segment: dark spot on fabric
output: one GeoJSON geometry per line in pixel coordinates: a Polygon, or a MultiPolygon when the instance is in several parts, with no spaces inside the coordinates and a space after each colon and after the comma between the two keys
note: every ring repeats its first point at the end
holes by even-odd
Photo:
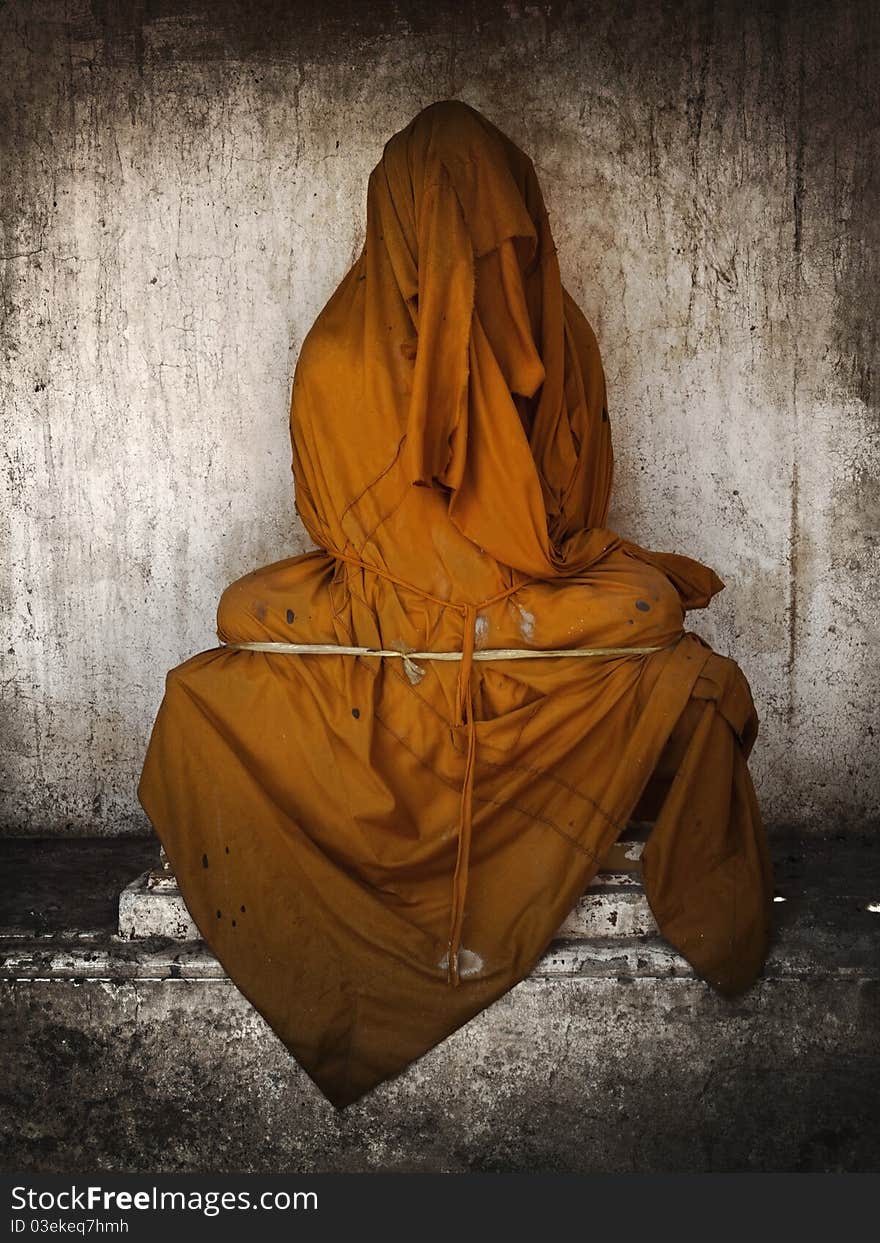
{"type": "Polygon", "coordinates": [[[225,853],[228,854],[230,853],[230,850],[228,846],[226,846],[225,849],[225,853]]]}
{"type": "Polygon", "coordinates": [[[219,908],[216,912],[216,916],[219,920],[222,916],[222,913],[220,909],[219,908]]]}
{"type": "Polygon", "coordinates": [[[608,415],[607,408],[603,406],[602,415],[602,421],[607,423],[608,419],[608,415]]]}
{"type": "Polygon", "coordinates": [[[237,921],[234,919],[233,918],[231,922],[233,928],[237,926],[237,921]]]}
{"type": "Polygon", "coordinates": [[[295,614],[293,610],[289,609],[286,612],[286,619],[288,624],[292,624],[295,619],[295,614]]]}
{"type": "Polygon", "coordinates": [[[209,865],[207,853],[203,853],[202,858],[202,864],[203,868],[208,868],[209,865]]]}
{"type": "Polygon", "coordinates": [[[358,708],[354,708],[350,711],[352,711],[352,715],[355,719],[359,719],[360,715],[360,711],[358,708]]]}
{"type": "Polygon", "coordinates": [[[651,607],[649,603],[643,600],[636,600],[636,608],[641,611],[645,612],[650,611],[651,607]]]}
{"type": "Polygon", "coordinates": [[[245,905],[242,904],[240,907],[240,910],[243,914],[246,910],[245,905]]]}

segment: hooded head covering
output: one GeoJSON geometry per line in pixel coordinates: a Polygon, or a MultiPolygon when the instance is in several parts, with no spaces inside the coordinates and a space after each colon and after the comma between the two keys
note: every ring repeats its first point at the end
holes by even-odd
{"type": "MultiPolygon", "coordinates": [[[[297,507],[316,543],[336,551],[370,552],[376,563],[441,591],[444,585],[406,555],[406,524],[443,521],[463,537],[452,578],[461,580],[466,543],[522,576],[551,580],[581,573],[622,541],[605,527],[612,480],[612,449],[603,372],[595,336],[582,313],[563,288],[549,219],[531,160],[485,118],[462,102],[446,101],[428,107],[388,143],[369,180],[366,239],[362,254],[312,329],[299,356],[291,413],[297,507]],[[434,492],[430,499],[413,491],[414,484],[434,492]],[[333,460],[332,479],[321,463],[333,460]]],[[[674,558],[663,569],[672,570],[687,607],[705,603],[723,585],[711,571],[686,558],[674,558]]]]}
{"type": "Polygon", "coordinates": [[[389,257],[417,342],[411,387],[406,404],[404,465],[411,482],[449,488],[451,521],[470,539],[516,570],[543,576],[585,561],[583,531],[605,525],[611,482],[611,441],[604,401],[604,381],[595,339],[573,304],[566,311],[556,252],[544,203],[531,161],[493,126],[464,104],[446,103],[429,108],[389,144],[370,182],[369,211],[380,227],[368,231],[389,257]]]}

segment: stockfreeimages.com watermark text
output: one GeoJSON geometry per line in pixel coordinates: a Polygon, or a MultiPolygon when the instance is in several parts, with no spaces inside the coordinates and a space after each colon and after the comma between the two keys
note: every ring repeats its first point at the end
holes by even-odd
{"type": "MultiPolygon", "coordinates": [[[[79,1213],[87,1212],[124,1213],[144,1211],[170,1211],[197,1212],[209,1218],[226,1211],[258,1210],[271,1211],[318,1211],[317,1192],[264,1191],[253,1197],[248,1191],[183,1191],[161,1190],[155,1186],[139,1191],[109,1190],[96,1185],[80,1188],[74,1184],[60,1191],[38,1190],[24,1186],[12,1187],[12,1211],[79,1213]]],[[[20,1233],[29,1226],[13,1225],[13,1233],[20,1233]]]]}

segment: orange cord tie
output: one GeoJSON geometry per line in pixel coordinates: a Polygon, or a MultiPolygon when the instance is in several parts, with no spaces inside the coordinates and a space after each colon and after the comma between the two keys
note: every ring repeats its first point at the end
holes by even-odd
{"type": "Polygon", "coordinates": [[[472,675],[475,634],[476,610],[472,605],[464,606],[462,654],[457,687],[457,721],[464,724],[467,732],[467,747],[465,769],[462,784],[456,864],[453,878],[450,927],[447,958],[447,980],[453,986],[459,985],[459,955],[469,872],[471,835],[473,814],[473,795],[476,761],[476,734],[473,699],[472,675]]]}

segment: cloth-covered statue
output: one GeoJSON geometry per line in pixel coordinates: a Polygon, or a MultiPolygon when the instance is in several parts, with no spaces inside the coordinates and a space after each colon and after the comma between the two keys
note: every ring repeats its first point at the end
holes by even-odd
{"type": "Polygon", "coordinates": [[[531,161],[481,115],[458,101],[428,107],[390,141],[370,178],[364,250],[318,317],[301,350],[293,384],[291,419],[296,508],[318,550],[259,569],[229,586],[218,605],[219,646],[171,670],[138,789],[196,923],[224,968],[330,1100],[343,1106],[408,1065],[528,974],[636,811],[655,820],[642,860],[646,894],[661,931],[711,986],[729,995],[747,988],[761,969],[768,943],[771,879],[765,838],[746,762],[758,725],[748,685],[736,664],[684,629],[685,611],[704,607],[723,584],[710,569],[684,556],[645,551],[606,527],[613,454],[604,377],[594,333],[561,283],[548,217],[531,161]]]}

